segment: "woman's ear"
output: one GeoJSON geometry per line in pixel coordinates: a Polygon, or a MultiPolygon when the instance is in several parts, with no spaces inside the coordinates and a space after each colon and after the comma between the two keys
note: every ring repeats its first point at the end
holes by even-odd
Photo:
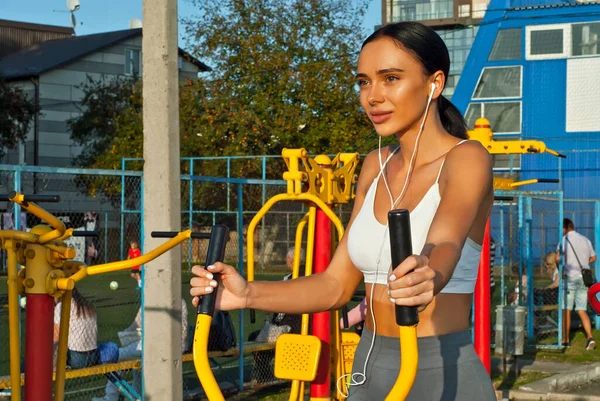
{"type": "Polygon", "coordinates": [[[432,75],[432,85],[433,85],[437,86],[433,94],[433,99],[437,99],[442,93],[445,86],[446,81],[444,73],[442,71],[438,71],[432,75]]]}

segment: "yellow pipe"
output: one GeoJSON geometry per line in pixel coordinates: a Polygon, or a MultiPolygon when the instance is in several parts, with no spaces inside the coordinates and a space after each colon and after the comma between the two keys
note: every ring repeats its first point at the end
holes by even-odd
{"type": "Polygon", "coordinates": [[[418,351],[417,336],[416,332],[417,326],[400,326],[399,329],[401,353],[400,370],[397,380],[385,400],[388,401],[404,401],[410,392],[416,377],[418,366],[418,351]]]}
{"type": "Polygon", "coordinates": [[[74,229],[72,228],[68,228],[62,236],[57,239],[60,240],[64,240],[72,236],[74,231],[74,229]]]}
{"type": "Polygon", "coordinates": [[[308,219],[308,212],[301,220],[298,224],[296,229],[294,251],[294,261],[292,274],[292,278],[295,279],[299,277],[300,257],[301,250],[302,244],[303,230],[307,223],[308,219]]]}
{"type": "Polygon", "coordinates": [[[19,314],[18,289],[18,267],[16,253],[13,248],[14,242],[9,240],[6,245],[7,254],[8,282],[9,336],[9,344],[11,387],[11,399],[14,401],[21,401],[21,383],[20,360],[19,314]]]}
{"type": "Polygon", "coordinates": [[[207,396],[209,401],[224,401],[224,398],[211,370],[208,354],[208,344],[209,334],[212,317],[208,315],[198,314],[196,322],[196,332],[194,336],[193,351],[193,357],[194,365],[202,386],[207,396]]]}
{"type": "Polygon", "coordinates": [[[530,179],[528,180],[520,181],[511,183],[511,187],[517,187],[525,185],[534,184],[538,182],[538,179],[530,179]]]}
{"type": "Polygon", "coordinates": [[[76,257],[76,253],[75,249],[64,246],[61,246],[53,244],[47,243],[45,247],[57,253],[66,259],[72,259],[76,257]]]}
{"type": "MultiPolygon", "coordinates": [[[[256,226],[264,216],[272,207],[276,203],[280,201],[306,201],[314,203],[318,207],[325,213],[335,226],[338,234],[338,238],[341,239],[344,233],[344,229],[340,220],[329,206],[315,195],[307,193],[295,194],[278,194],[269,199],[257,213],[251,221],[248,227],[247,238],[248,265],[247,267],[248,281],[254,281],[254,238],[256,226]]],[[[309,260],[308,254],[306,259],[309,260]]]]}
{"type": "MultiPolygon", "coordinates": [[[[316,206],[310,206],[308,213],[308,229],[307,236],[306,257],[305,274],[308,278],[308,276],[312,275],[313,263],[313,259],[315,238],[316,216],[316,206]]],[[[308,314],[303,314],[302,316],[301,335],[308,335],[309,316],[308,314]]]]}
{"type": "Polygon", "coordinates": [[[55,230],[40,236],[40,239],[38,243],[43,244],[45,243],[61,237],[65,233],[66,229],[64,223],[50,213],[45,210],[34,203],[24,201],[24,195],[17,193],[15,197],[10,199],[13,202],[17,203],[31,213],[47,223],[55,229],[55,230]]]}
{"type": "Polygon", "coordinates": [[[163,254],[191,237],[192,232],[191,230],[187,230],[180,233],[175,237],[166,242],[149,252],[139,257],[132,259],[93,266],[81,269],[70,278],[76,282],[81,280],[87,275],[94,275],[128,269],[134,266],[145,264],[163,254]]]}
{"type": "Polygon", "coordinates": [[[36,243],[39,237],[37,235],[21,231],[15,230],[2,230],[0,233],[0,238],[5,239],[19,240],[31,243],[36,243]]]}
{"type": "Polygon", "coordinates": [[[248,227],[247,234],[247,250],[248,256],[247,258],[248,262],[247,271],[248,277],[248,281],[254,281],[254,236],[256,227],[260,221],[264,216],[270,209],[274,204],[281,200],[287,200],[291,197],[287,194],[278,194],[269,199],[261,208],[253,218],[250,223],[248,227]]]}
{"type": "Polygon", "coordinates": [[[56,380],[54,401],[63,401],[64,399],[65,376],[66,372],[68,338],[70,319],[72,292],[70,291],[65,291],[62,297],[61,314],[61,318],[59,330],[59,336],[57,356],[56,371],[55,376],[56,380]]]}

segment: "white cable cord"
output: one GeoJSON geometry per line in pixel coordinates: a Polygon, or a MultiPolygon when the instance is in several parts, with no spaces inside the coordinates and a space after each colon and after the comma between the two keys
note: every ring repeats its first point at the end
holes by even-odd
{"type": "MultiPolygon", "coordinates": [[[[375,281],[371,286],[369,307],[373,325],[373,334],[371,342],[365,361],[363,368],[363,372],[352,373],[343,375],[338,378],[336,382],[336,388],[341,397],[348,398],[348,393],[343,392],[340,386],[340,382],[350,376],[350,381],[347,387],[361,385],[365,383],[367,379],[366,373],[369,359],[373,350],[376,337],[377,327],[373,307],[373,298],[375,285],[379,274],[379,267],[382,251],[387,237],[389,226],[386,222],[384,234],[376,264],[375,281]]],[[[391,191],[384,172],[384,167],[399,148],[398,148],[390,154],[384,163],[382,163],[381,150],[381,135],[379,139],[378,153],[379,159],[380,173],[383,178],[384,183],[390,199],[391,209],[394,209],[395,205],[403,198],[411,177],[413,165],[417,152],[419,143],[423,132],[426,119],[428,114],[435,88],[436,87],[432,86],[425,112],[420,127],[415,143],[414,149],[410,160],[407,174],[404,185],[398,198],[394,201],[391,191]]]]}

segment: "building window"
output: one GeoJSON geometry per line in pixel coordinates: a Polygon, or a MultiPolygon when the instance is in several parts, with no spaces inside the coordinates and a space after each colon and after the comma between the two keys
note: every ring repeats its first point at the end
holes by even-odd
{"type": "Polygon", "coordinates": [[[463,4],[459,5],[459,18],[466,18],[470,17],[471,11],[471,5],[469,4],[463,4]]]}
{"type": "Polygon", "coordinates": [[[125,49],[125,75],[132,76],[141,76],[141,53],[140,49],[133,49],[127,48],[129,49],[125,49]]]}
{"type": "Polygon", "coordinates": [[[600,55],[599,49],[600,22],[593,22],[595,23],[575,24],[572,25],[572,56],[600,55]]]}
{"type": "Polygon", "coordinates": [[[476,103],[470,103],[465,114],[465,118],[469,129],[473,129],[475,122],[477,118],[484,117],[489,120],[491,128],[494,133],[505,134],[519,134],[521,131],[521,101],[516,101],[512,102],[498,102],[476,103]]]}
{"type": "Polygon", "coordinates": [[[503,29],[498,31],[494,44],[488,59],[490,61],[513,60],[517,60],[521,59],[522,49],[522,28],[512,28],[510,29],[503,29]]]}
{"type": "Polygon", "coordinates": [[[511,67],[488,67],[484,68],[474,92],[473,99],[508,98],[517,98],[521,97],[522,69],[521,66],[515,66],[511,67]]]}
{"type": "Polygon", "coordinates": [[[557,25],[527,26],[526,58],[529,60],[552,59],[565,58],[570,56],[571,40],[571,26],[568,24],[561,24],[557,25]]]}

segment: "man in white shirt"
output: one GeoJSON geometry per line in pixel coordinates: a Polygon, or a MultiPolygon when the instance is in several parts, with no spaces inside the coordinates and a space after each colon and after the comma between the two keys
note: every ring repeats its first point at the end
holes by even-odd
{"type": "Polygon", "coordinates": [[[595,342],[592,336],[591,323],[587,311],[587,288],[583,282],[582,269],[590,269],[590,264],[596,261],[596,254],[589,239],[574,230],[574,223],[569,219],[565,218],[563,221],[563,240],[557,245],[556,258],[557,266],[562,254],[564,259],[563,270],[565,281],[564,285],[563,304],[563,346],[570,346],[571,311],[575,308],[581,320],[587,339],[586,350],[593,350],[595,347],[595,342]]]}

